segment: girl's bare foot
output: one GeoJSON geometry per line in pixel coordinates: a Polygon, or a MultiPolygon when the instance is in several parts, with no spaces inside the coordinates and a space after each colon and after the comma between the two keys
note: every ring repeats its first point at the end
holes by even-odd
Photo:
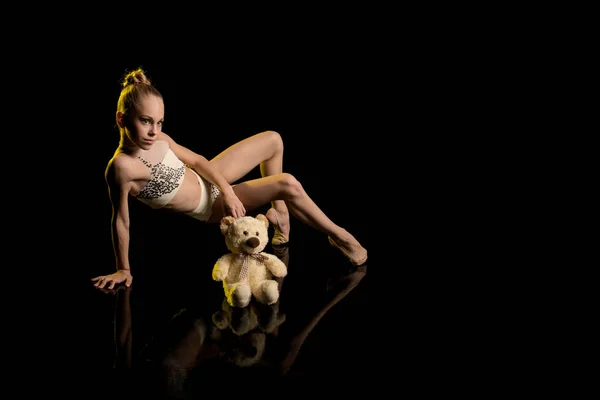
{"type": "Polygon", "coordinates": [[[353,265],[358,266],[364,264],[367,260],[368,256],[367,251],[352,235],[348,234],[348,236],[341,236],[334,240],[330,235],[328,238],[331,245],[339,249],[349,260],[353,265]]]}
{"type": "Polygon", "coordinates": [[[281,245],[286,244],[289,240],[290,224],[289,217],[289,213],[284,213],[279,211],[274,208],[270,208],[265,215],[274,228],[274,235],[271,241],[272,245],[281,245]]]}

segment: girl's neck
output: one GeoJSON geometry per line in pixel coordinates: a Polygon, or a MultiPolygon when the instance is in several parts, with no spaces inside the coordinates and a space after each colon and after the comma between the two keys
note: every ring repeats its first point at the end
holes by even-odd
{"type": "Polygon", "coordinates": [[[122,136],[117,149],[117,152],[133,155],[137,154],[141,149],[140,147],[136,145],[126,138],[127,137],[122,136]]]}

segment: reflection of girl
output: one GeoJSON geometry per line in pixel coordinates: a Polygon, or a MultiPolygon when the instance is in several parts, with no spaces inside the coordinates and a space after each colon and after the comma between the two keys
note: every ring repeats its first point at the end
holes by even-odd
{"type": "Polygon", "coordinates": [[[342,276],[335,282],[330,282],[332,289],[332,295],[311,319],[302,329],[298,334],[294,335],[290,341],[290,346],[280,363],[280,371],[281,375],[287,375],[290,371],[303,344],[308,336],[323,317],[331,308],[348,295],[360,282],[366,274],[367,265],[363,264],[350,273],[342,276]]]}

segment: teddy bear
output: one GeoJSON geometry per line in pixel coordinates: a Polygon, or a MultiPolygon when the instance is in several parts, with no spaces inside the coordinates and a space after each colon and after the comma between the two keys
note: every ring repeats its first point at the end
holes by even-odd
{"type": "Polygon", "coordinates": [[[285,263],[274,255],[263,251],[269,242],[268,232],[269,222],[265,215],[258,213],[255,217],[247,216],[236,218],[229,216],[223,217],[220,222],[220,229],[225,238],[226,245],[230,252],[220,257],[216,262],[213,268],[212,275],[213,280],[222,282],[226,300],[233,307],[247,307],[253,296],[258,302],[269,305],[276,303],[279,298],[279,282],[274,278],[284,278],[287,274],[287,267],[285,263]]]}

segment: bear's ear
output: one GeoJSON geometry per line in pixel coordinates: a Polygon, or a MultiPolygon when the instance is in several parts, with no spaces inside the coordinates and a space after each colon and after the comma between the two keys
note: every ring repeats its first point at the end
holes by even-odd
{"type": "Polygon", "coordinates": [[[270,227],[269,226],[269,222],[265,215],[261,214],[257,214],[255,218],[264,223],[266,228],[270,227]]]}
{"type": "Polygon", "coordinates": [[[233,216],[226,216],[222,218],[220,225],[220,229],[223,235],[224,234],[227,232],[227,231],[229,227],[234,221],[235,220],[233,216]]]}

